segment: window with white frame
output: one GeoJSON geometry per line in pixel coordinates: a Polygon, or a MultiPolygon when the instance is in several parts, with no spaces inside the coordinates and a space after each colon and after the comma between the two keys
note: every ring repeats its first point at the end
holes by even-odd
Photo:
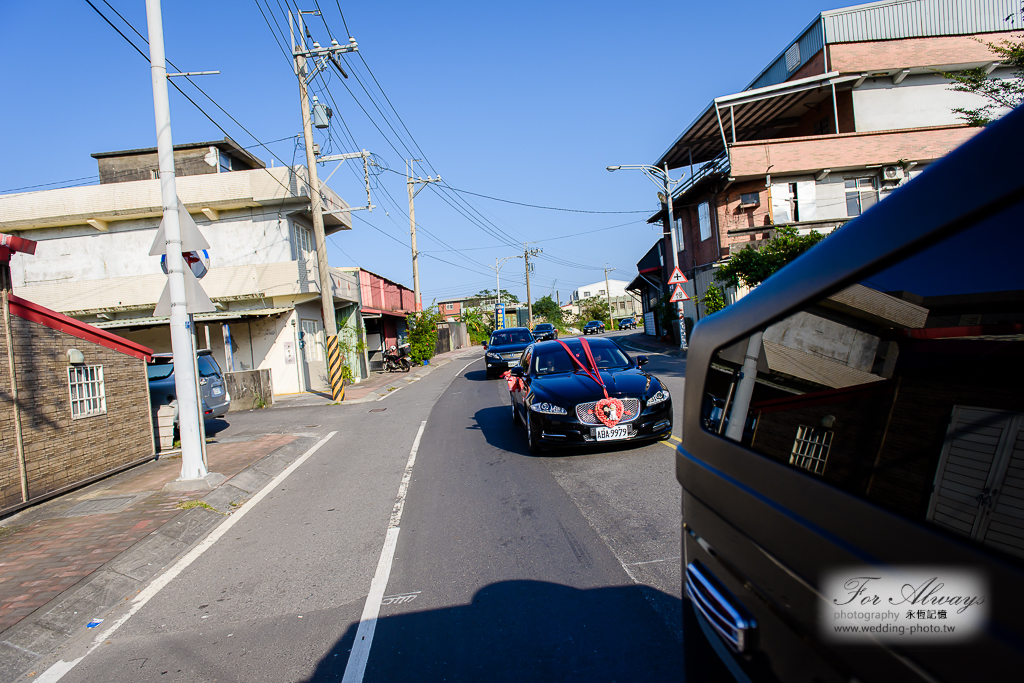
{"type": "Polygon", "coordinates": [[[304,354],[306,362],[323,361],[323,346],[319,326],[317,320],[301,320],[301,328],[304,354]]]}
{"type": "Polygon", "coordinates": [[[295,224],[296,247],[299,252],[315,252],[316,248],[313,237],[312,230],[301,225],[295,224]]]}
{"type": "Polygon", "coordinates": [[[93,366],[68,366],[69,390],[72,418],[76,419],[106,413],[105,394],[102,364],[93,366]]]}
{"type": "Polygon", "coordinates": [[[701,241],[709,239],[711,235],[710,214],[710,208],[708,200],[698,204],[698,220],[700,232],[700,237],[701,241]]]}
{"type": "Polygon", "coordinates": [[[849,217],[859,216],[878,201],[878,193],[877,180],[874,176],[845,179],[845,186],[847,213],[849,217]]]}
{"type": "Polygon", "coordinates": [[[823,474],[828,454],[830,450],[833,434],[832,430],[809,427],[804,425],[799,425],[792,449],[789,464],[809,471],[819,475],[823,474]]]}
{"type": "Polygon", "coordinates": [[[446,303],[446,310],[449,311],[453,311],[455,307],[453,303],[446,303]]]}

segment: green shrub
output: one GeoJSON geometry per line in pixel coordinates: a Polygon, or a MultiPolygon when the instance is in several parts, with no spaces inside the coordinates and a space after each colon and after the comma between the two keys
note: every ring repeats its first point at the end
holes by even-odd
{"type": "Polygon", "coordinates": [[[434,303],[423,311],[407,316],[408,336],[407,340],[410,345],[410,358],[415,365],[434,356],[437,342],[437,323],[445,321],[434,303]]]}

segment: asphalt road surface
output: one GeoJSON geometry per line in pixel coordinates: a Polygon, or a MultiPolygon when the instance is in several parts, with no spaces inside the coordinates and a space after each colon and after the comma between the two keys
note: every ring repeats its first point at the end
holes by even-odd
{"type": "MultiPolygon", "coordinates": [[[[178,573],[157,579],[147,603],[111,616],[97,633],[65,649],[62,681],[321,681],[560,680],[617,681],[682,679],[680,610],[680,492],[674,477],[674,450],[665,444],[607,447],[535,457],[528,456],[523,431],[511,422],[507,388],[503,380],[487,380],[477,349],[381,402],[232,414],[220,438],[261,433],[294,433],[321,438],[321,446],[270,490],[226,519],[231,525],[178,573]]],[[[650,370],[664,380],[673,393],[678,436],[685,361],[651,353],[650,370]]],[[[54,669],[36,680],[58,680],[54,669]]]]}

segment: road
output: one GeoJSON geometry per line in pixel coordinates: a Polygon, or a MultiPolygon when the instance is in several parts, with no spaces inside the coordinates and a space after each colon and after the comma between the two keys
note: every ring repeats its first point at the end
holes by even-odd
{"type": "MultiPolygon", "coordinates": [[[[63,652],[64,661],[80,659],[61,681],[336,681],[349,669],[349,680],[679,680],[682,676],[680,638],[680,492],[674,476],[673,448],[661,443],[529,457],[521,428],[512,425],[506,383],[486,380],[478,349],[439,369],[385,401],[358,405],[282,409],[229,415],[230,425],[219,437],[284,432],[329,439],[262,498],[233,514],[232,526],[113,632],[105,632],[88,655],[84,638],[63,652]],[[362,617],[380,610],[373,632],[356,631],[362,617]],[[365,657],[363,677],[352,663],[365,657]]],[[[649,367],[673,392],[678,431],[685,361],[652,353],[649,367]]]]}

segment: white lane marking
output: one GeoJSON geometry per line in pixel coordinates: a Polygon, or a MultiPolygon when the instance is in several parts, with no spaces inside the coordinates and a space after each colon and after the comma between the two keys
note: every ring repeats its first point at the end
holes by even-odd
{"type": "Polygon", "coordinates": [[[647,564],[657,563],[669,561],[680,560],[682,556],[676,556],[672,557],[654,560],[628,563],[623,563],[623,566],[635,566],[647,564]]]}
{"type": "Polygon", "coordinates": [[[458,374],[460,374],[470,365],[481,360],[485,357],[480,357],[468,363],[460,369],[458,374]]]}
{"type": "Polygon", "coordinates": [[[427,421],[423,420],[421,424],[412,446],[390,519],[384,544],[363,610],[353,646],[347,663],[342,683],[362,683],[381,606],[391,571],[400,528],[400,523],[416,456],[427,421]]]}
{"type": "Polygon", "coordinates": [[[71,670],[141,609],[166,586],[219,540],[228,531],[272,491],[338,432],[332,431],[303,454],[285,469],[258,493],[224,521],[196,546],[138,594],[126,613],[111,623],[110,627],[98,634],[83,656],[69,662],[59,661],[44,672],[37,680],[41,682],[55,683],[71,670]]]}

